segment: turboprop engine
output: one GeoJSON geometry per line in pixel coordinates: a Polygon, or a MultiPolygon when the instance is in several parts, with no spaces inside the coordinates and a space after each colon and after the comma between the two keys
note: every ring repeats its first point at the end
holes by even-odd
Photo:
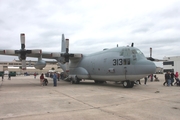
{"type": "Polygon", "coordinates": [[[35,68],[38,69],[42,70],[46,65],[46,61],[42,60],[38,60],[34,65],[35,68]]]}

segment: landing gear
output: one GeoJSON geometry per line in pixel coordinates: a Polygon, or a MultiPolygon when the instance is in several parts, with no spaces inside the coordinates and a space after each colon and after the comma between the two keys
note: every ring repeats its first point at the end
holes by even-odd
{"type": "Polygon", "coordinates": [[[133,88],[134,84],[134,81],[130,81],[130,85],[129,88],[133,88]]]}
{"type": "Polygon", "coordinates": [[[134,86],[134,82],[132,81],[127,80],[123,81],[123,87],[126,88],[132,88],[134,86]]]}
{"type": "Polygon", "coordinates": [[[102,84],[107,82],[105,81],[103,81],[95,80],[93,81],[97,84],[102,84]]]}
{"type": "Polygon", "coordinates": [[[73,78],[71,78],[71,83],[74,84],[79,84],[80,83],[80,79],[76,78],[78,77],[76,75],[73,80],[73,78]]]}

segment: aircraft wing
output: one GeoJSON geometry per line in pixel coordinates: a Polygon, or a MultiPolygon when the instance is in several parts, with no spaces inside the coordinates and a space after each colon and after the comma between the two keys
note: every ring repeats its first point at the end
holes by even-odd
{"type": "Polygon", "coordinates": [[[30,50],[25,49],[25,34],[23,33],[20,34],[21,48],[18,50],[0,50],[0,54],[3,55],[18,56],[20,61],[22,62],[22,68],[26,68],[26,57],[34,57],[38,58],[39,64],[41,59],[42,61],[42,58],[51,59],[55,59],[59,62],[64,63],[62,64],[66,63],[66,71],[69,71],[69,60],[74,60],[78,61],[79,58],[82,58],[82,54],[73,53],[69,53],[69,39],[65,39],[64,36],[64,34],[62,34],[62,45],[61,43],[62,47],[60,48],[62,48],[61,52],[42,52],[42,50],[40,49],[28,49],[30,50]]]}
{"type": "Polygon", "coordinates": [[[148,60],[156,62],[161,62],[166,61],[168,60],[157,59],[152,57],[152,48],[150,48],[150,57],[146,57],[148,60]]]}
{"type": "Polygon", "coordinates": [[[146,57],[148,60],[156,62],[161,62],[166,61],[168,60],[163,60],[150,57],[146,57]]]}
{"type": "MultiPolygon", "coordinates": [[[[37,52],[29,54],[26,54],[26,57],[33,57],[38,58],[41,54],[42,56],[42,58],[53,59],[54,59],[56,58],[51,56],[51,52],[43,52],[40,50],[36,50],[37,52]]],[[[17,50],[11,50],[7,49],[9,50],[0,50],[0,55],[14,56],[19,56],[19,53],[14,52],[17,50]]]]}

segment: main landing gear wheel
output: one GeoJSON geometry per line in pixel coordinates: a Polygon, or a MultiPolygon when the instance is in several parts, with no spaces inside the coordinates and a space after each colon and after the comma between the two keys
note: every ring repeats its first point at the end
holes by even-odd
{"type": "Polygon", "coordinates": [[[74,84],[79,84],[80,83],[80,79],[77,78],[77,75],[75,78],[71,80],[71,83],[74,84]]]}
{"type": "Polygon", "coordinates": [[[129,88],[133,88],[134,84],[134,81],[130,81],[130,85],[129,88]]]}
{"type": "Polygon", "coordinates": [[[123,81],[123,86],[124,88],[128,88],[130,83],[130,81],[126,80],[127,81],[123,81]]]}
{"type": "Polygon", "coordinates": [[[126,88],[132,88],[134,86],[134,82],[133,81],[125,80],[127,81],[123,81],[123,87],[126,88]]]}

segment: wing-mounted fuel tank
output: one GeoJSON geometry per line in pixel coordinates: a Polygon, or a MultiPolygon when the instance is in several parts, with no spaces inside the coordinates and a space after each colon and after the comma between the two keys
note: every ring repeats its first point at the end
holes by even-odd
{"type": "Polygon", "coordinates": [[[42,70],[46,65],[46,61],[42,60],[38,60],[34,65],[35,68],[38,69],[42,70]]]}

